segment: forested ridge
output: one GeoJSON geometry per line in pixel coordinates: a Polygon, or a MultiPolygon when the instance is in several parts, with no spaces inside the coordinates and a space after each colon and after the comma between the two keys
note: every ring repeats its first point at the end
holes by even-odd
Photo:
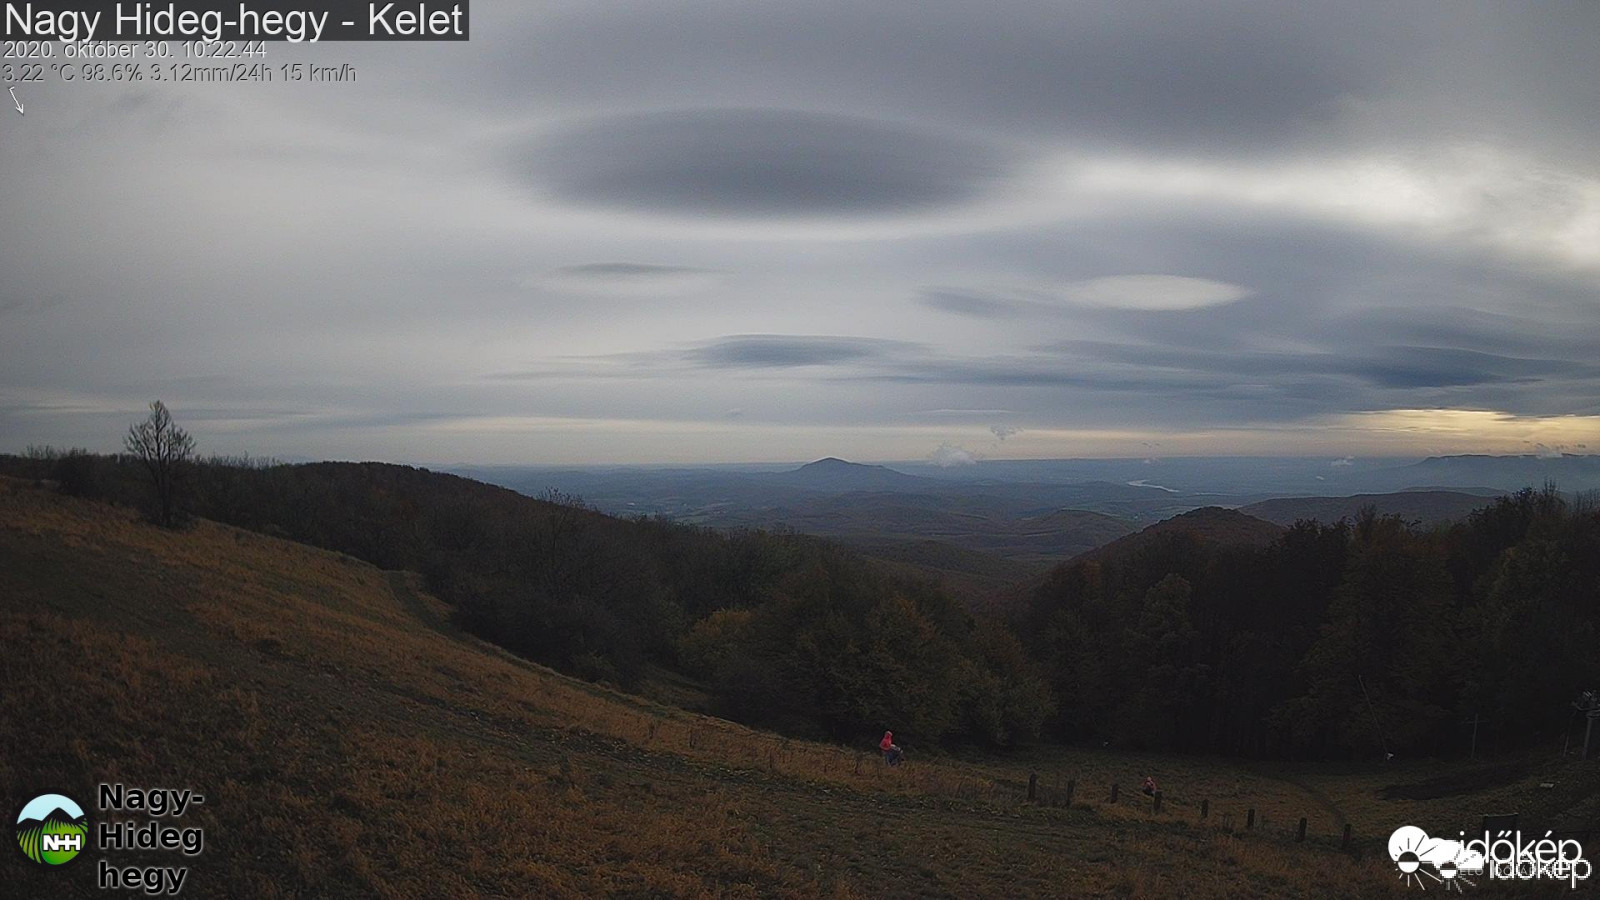
{"type": "MultiPolygon", "coordinates": [[[[346,553],[385,568],[418,570],[468,630],[526,656],[590,679],[636,687],[654,665],[685,673],[707,686],[714,712],[793,734],[856,740],[890,726],[909,740],[1008,745],[1039,738],[1250,756],[1373,757],[1383,753],[1452,754],[1462,750],[1462,717],[1490,721],[1487,737],[1508,749],[1559,735],[1579,691],[1600,685],[1600,515],[1582,498],[1565,498],[1550,486],[1501,498],[1457,525],[1428,528],[1371,513],[1335,523],[1301,522],[1278,533],[1249,527],[1247,540],[1229,541],[1213,517],[1197,529],[1171,523],[1058,567],[1010,617],[977,620],[935,585],[893,572],[821,539],[759,530],[720,532],[657,520],[609,518],[557,493],[539,500],[451,475],[384,463],[271,465],[218,459],[190,464],[182,475],[184,512],[346,553]]],[[[0,459],[0,474],[53,481],[65,492],[148,508],[148,486],[132,458],[41,452],[0,459]]]]}
{"type": "Polygon", "coordinates": [[[1500,498],[1454,526],[1429,529],[1367,511],[1352,520],[1298,522],[1265,547],[1219,545],[1178,530],[1157,534],[1115,556],[1085,559],[1057,568],[1018,620],[1032,654],[1047,670],[1060,709],[1050,730],[1065,738],[1095,738],[1129,746],[1273,756],[1375,756],[1386,753],[1452,754],[1465,747],[1464,718],[1492,722],[1490,732],[1502,746],[1519,746],[1560,733],[1580,692],[1600,684],[1600,516],[1583,502],[1575,507],[1548,485],[1500,498]]]}
{"type": "MultiPolygon", "coordinates": [[[[715,713],[794,734],[857,739],[891,726],[917,742],[951,740],[1002,746],[1037,736],[1051,709],[1044,677],[1005,628],[979,625],[957,602],[925,581],[895,575],[836,545],[805,536],[756,530],[721,532],[653,519],[626,520],[602,515],[557,492],[538,499],[448,474],[379,463],[252,464],[239,459],[192,463],[184,477],[184,507],[194,515],[350,554],[381,567],[421,572],[436,595],[453,605],[462,627],[511,650],[585,678],[636,688],[650,663],[685,672],[708,684],[715,713]]],[[[135,505],[148,504],[140,470],[130,458],[42,452],[32,458],[0,457],[0,473],[54,479],[65,492],[135,505]]]]}

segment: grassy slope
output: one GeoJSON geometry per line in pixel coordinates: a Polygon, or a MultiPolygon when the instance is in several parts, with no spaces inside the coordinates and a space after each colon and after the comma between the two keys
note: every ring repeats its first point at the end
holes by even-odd
{"type": "MultiPolygon", "coordinates": [[[[123,511],[53,496],[0,478],[0,721],[30,726],[0,728],[0,786],[17,803],[48,787],[92,804],[94,782],[193,787],[208,799],[176,824],[206,827],[206,853],[190,863],[175,854],[151,854],[147,862],[194,866],[185,896],[1029,896],[1326,896],[1330,884],[1367,896],[1390,889],[1388,860],[1353,860],[1317,842],[1296,848],[1282,837],[1286,818],[1301,810],[1327,809],[1328,834],[1339,815],[1325,797],[1363,781],[1357,776],[1310,788],[1233,765],[1104,754],[1060,754],[1000,763],[916,762],[892,773],[850,750],[777,738],[581,683],[509,656],[449,629],[442,606],[402,573],[386,573],[341,556],[206,522],[178,535],[142,525],[123,511]],[[1015,799],[1028,767],[1080,779],[1079,802],[1072,810],[1022,806],[1015,799]],[[1148,768],[1167,780],[1170,811],[1157,818],[1132,798],[1112,808],[1102,794],[1108,780],[1131,785],[1148,768]],[[1267,811],[1267,834],[1236,835],[1246,802],[1267,811]],[[1214,798],[1211,824],[1198,827],[1185,791],[1214,798]]],[[[92,862],[49,872],[15,855],[4,875],[19,895],[95,896],[92,862]]]]}

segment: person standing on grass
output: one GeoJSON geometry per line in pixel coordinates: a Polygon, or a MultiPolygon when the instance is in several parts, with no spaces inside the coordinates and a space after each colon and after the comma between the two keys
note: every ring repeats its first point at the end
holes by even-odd
{"type": "Polygon", "coordinates": [[[1143,783],[1142,792],[1147,796],[1153,797],[1159,790],[1153,777],[1147,775],[1143,783]]]}
{"type": "Polygon", "coordinates": [[[901,750],[894,742],[892,731],[886,731],[880,742],[880,749],[883,753],[886,765],[897,766],[904,756],[901,750]]]}

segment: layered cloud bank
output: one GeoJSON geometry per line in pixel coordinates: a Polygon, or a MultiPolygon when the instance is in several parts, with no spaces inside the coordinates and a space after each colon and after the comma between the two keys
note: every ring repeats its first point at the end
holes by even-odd
{"type": "Polygon", "coordinates": [[[694,3],[558,3],[494,11],[460,48],[341,47],[364,74],[351,90],[226,92],[205,86],[37,86],[25,124],[3,132],[0,231],[0,430],[14,449],[41,440],[105,447],[150,397],[163,396],[213,449],[434,461],[621,462],[866,457],[1142,455],[1155,442],[1167,453],[1579,452],[1600,442],[1600,167],[1593,154],[1600,122],[1600,8],[1576,3],[1523,12],[1492,4],[1432,8],[1334,2],[1300,10],[1243,4],[1198,11],[1192,4],[792,3],[776,9],[694,3]]]}

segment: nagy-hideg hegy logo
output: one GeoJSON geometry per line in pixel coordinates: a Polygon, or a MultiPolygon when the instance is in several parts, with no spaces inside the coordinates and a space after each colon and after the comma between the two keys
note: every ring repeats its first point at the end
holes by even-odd
{"type": "Polygon", "coordinates": [[[17,835],[20,849],[28,859],[37,864],[54,866],[72,861],[86,849],[89,831],[87,819],[81,806],[70,798],[60,794],[44,794],[36,797],[23,806],[17,817],[17,835]]]}
{"type": "Polygon", "coordinates": [[[194,806],[204,803],[205,797],[190,789],[125,787],[121,784],[100,784],[96,795],[100,813],[92,831],[83,807],[69,796],[52,793],[39,795],[23,806],[16,819],[19,850],[34,864],[57,867],[91,851],[91,834],[98,859],[94,867],[96,886],[103,890],[135,890],[155,897],[181,894],[188,881],[189,866],[151,864],[151,852],[178,852],[186,862],[204,852],[204,829],[196,826],[182,827],[167,822],[180,818],[194,806]],[[139,854],[139,861],[131,866],[117,864],[127,852],[139,854]],[[110,817],[129,813],[149,816],[144,820],[110,817]]]}

